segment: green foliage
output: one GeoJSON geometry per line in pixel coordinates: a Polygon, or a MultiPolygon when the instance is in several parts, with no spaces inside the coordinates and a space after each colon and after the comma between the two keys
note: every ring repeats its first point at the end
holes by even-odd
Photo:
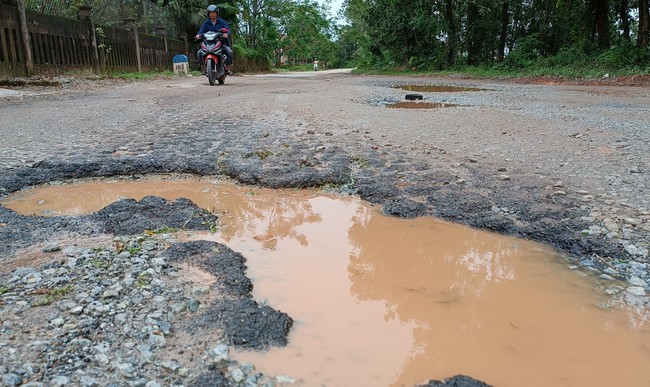
{"type": "Polygon", "coordinates": [[[262,160],[264,160],[269,157],[274,155],[274,153],[270,150],[265,149],[261,149],[252,152],[246,155],[245,154],[245,158],[257,157],[262,160]]]}
{"type": "Polygon", "coordinates": [[[643,49],[631,44],[622,44],[624,45],[617,46],[596,55],[595,61],[600,67],[618,69],[636,69],[647,72],[650,66],[650,48],[643,49]]]}
{"type": "Polygon", "coordinates": [[[129,248],[128,246],[128,251],[131,256],[139,254],[142,250],[141,247],[137,246],[130,246],[129,248]]]}
{"type": "Polygon", "coordinates": [[[529,66],[539,59],[542,51],[543,43],[538,38],[538,34],[532,34],[528,36],[522,37],[520,41],[516,44],[514,49],[509,53],[505,59],[505,66],[512,68],[524,68],[529,66]]]}
{"type": "Polygon", "coordinates": [[[49,305],[53,302],[61,300],[65,296],[70,293],[73,289],[73,285],[66,285],[65,287],[49,289],[37,289],[31,294],[36,295],[43,295],[36,299],[32,304],[32,306],[36,307],[49,305]]]}
{"type": "Polygon", "coordinates": [[[76,18],[77,6],[83,3],[82,1],[78,0],[24,0],[25,9],[28,10],[45,14],[70,18],[76,18]]]}
{"type": "Polygon", "coordinates": [[[0,284],[0,296],[1,296],[11,290],[11,288],[7,285],[0,284]]]}
{"type": "Polygon", "coordinates": [[[529,66],[535,64],[542,67],[577,67],[593,61],[594,60],[581,49],[577,47],[569,47],[558,52],[556,55],[544,57],[539,57],[537,63],[533,61],[527,65],[529,66]]]}
{"type": "Polygon", "coordinates": [[[177,76],[173,71],[169,70],[164,70],[162,71],[158,71],[140,72],[142,73],[134,72],[114,72],[107,75],[107,77],[114,78],[129,80],[145,80],[158,78],[163,77],[175,77],[177,76]]]}
{"type": "Polygon", "coordinates": [[[94,259],[90,262],[93,267],[99,269],[106,269],[110,268],[110,264],[107,262],[100,259],[94,259]]]}
{"type": "MultiPolygon", "coordinates": [[[[353,64],[373,71],[384,70],[418,71],[455,69],[459,66],[494,68],[499,71],[514,70],[528,70],[535,66],[582,69],[587,70],[587,61],[595,62],[599,70],[636,68],[643,72],[647,66],[647,48],[640,48],[626,42],[637,42],[634,35],[639,33],[639,14],[628,8],[631,37],[620,36],[621,15],[619,6],[602,6],[602,0],[589,1],[565,0],[508,1],[504,0],[449,0],[433,2],[424,0],[346,0],[345,14],[348,24],[339,30],[339,50],[341,57],[353,64]]],[[[633,8],[635,2],[626,2],[633,8]]]]}
{"type": "Polygon", "coordinates": [[[145,287],[149,286],[153,279],[149,273],[147,272],[142,272],[138,275],[137,279],[136,284],[139,287],[145,287]]]}
{"type": "MultiPolygon", "coordinates": [[[[271,65],[279,63],[282,54],[290,59],[305,60],[317,57],[322,61],[332,64],[337,56],[337,47],[333,40],[334,23],[327,18],[326,10],[313,0],[221,0],[215,3],[219,9],[219,16],[228,22],[231,27],[233,44],[237,63],[237,71],[253,71],[266,70],[271,65]]],[[[194,36],[207,17],[206,8],[209,3],[203,0],[153,0],[149,1],[135,0],[26,0],[27,10],[76,19],[78,6],[82,4],[92,5],[92,16],[95,23],[102,63],[104,65],[113,48],[106,44],[103,32],[106,27],[123,27],[125,19],[132,18],[136,20],[140,32],[154,34],[158,27],[165,27],[168,36],[175,37],[184,32],[190,37],[194,36]]],[[[147,76],[122,75],[126,77],[139,79],[147,76]]]]}
{"type": "Polygon", "coordinates": [[[318,7],[315,2],[303,1],[296,1],[294,2],[285,2],[280,19],[280,34],[279,49],[282,50],[283,55],[291,59],[306,59],[317,58],[320,60],[329,61],[333,59],[335,50],[330,35],[330,23],[327,19],[322,8],[318,7]]]}
{"type": "Polygon", "coordinates": [[[164,227],[159,229],[153,230],[145,230],[144,233],[148,236],[153,236],[161,234],[165,234],[174,233],[178,231],[176,228],[170,227],[164,227]]]}
{"type": "Polygon", "coordinates": [[[313,71],[313,64],[314,63],[311,62],[307,63],[300,63],[296,64],[284,65],[278,67],[273,70],[278,73],[290,72],[294,72],[294,71],[298,72],[313,71]]]}
{"type": "Polygon", "coordinates": [[[254,72],[267,70],[271,61],[264,49],[253,49],[237,42],[233,47],[234,52],[236,53],[237,71],[242,72],[254,72]]]}
{"type": "MultiPolygon", "coordinates": [[[[327,9],[314,0],[221,0],[215,4],[220,8],[220,14],[231,26],[238,71],[258,71],[279,65],[282,58],[290,64],[304,63],[316,57],[330,67],[357,66],[378,71],[443,71],[465,66],[496,69],[500,71],[527,71],[536,66],[588,70],[591,62],[598,71],[634,69],[647,72],[648,47],[639,47],[634,43],[648,40],[639,39],[639,34],[649,34],[642,29],[637,2],[562,0],[513,1],[509,0],[345,0],[342,14],[346,23],[336,25],[328,16],[327,9]],[[629,32],[622,32],[622,15],[628,14],[629,32]],[[621,12],[620,4],[628,4],[627,12],[621,12]]],[[[122,26],[125,18],[137,18],[140,31],[152,34],[158,26],[166,27],[169,37],[184,32],[192,37],[207,16],[205,8],[209,3],[202,0],[42,0],[24,0],[28,10],[75,18],[79,3],[91,4],[103,61],[112,49],[102,42],[102,27],[122,26]]],[[[123,77],[140,79],[148,76],[123,75],[123,77]]]]}

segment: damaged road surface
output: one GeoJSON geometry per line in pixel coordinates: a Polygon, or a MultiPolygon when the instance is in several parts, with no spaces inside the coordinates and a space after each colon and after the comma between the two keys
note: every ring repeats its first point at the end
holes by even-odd
{"type": "MultiPolygon", "coordinates": [[[[648,86],[533,85],[459,79],[377,77],[322,72],[288,77],[258,75],[232,78],[228,85],[212,89],[199,78],[166,79],[130,84],[72,87],[53,90],[19,89],[0,100],[0,196],[31,186],[74,179],[173,173],[226,177],[242,184],[275,188],[317,187],[357,196],[381,207],[384,214],[406,218],[430,216],[548,244],[562,252],[565,260],[588,272],[620,280],[644,309],[649,288],[648,251],[650,241],[647,144],[650,140],[650,94],[648,86]],[[425,102],[455,105],[444,109],[390,109],[385,106],[402,101],[407,92],[399,87],[412,84],[473,87],[481,91],[422,93],[425,102]]],[[[216,216],[183,199],[170,202],[154,196],[139,201],[121,200],[91,215],[72,217],[26,217],[0,206],[0,306],[3,310],[0,333],[0,372],[4,386],[34,382],[49,385],[280,385],[301,383],[286,375],[264,375],[229,358],[228,346],[262,349],[285,345],[293,322],[291,316],[251,298],[252,282],[246,277],[245,257],[216,242],[181,242],[173,230],[211,230],[216,216]],[[199,281],[196,269],[211,276],[206,283],[199,281]]],[[[473,378],[458,376],[441,382],[422,380],[423,385],[483,385],[473,378]]],[[[431,374],[432,380],[455,376],[431,374]]]]}

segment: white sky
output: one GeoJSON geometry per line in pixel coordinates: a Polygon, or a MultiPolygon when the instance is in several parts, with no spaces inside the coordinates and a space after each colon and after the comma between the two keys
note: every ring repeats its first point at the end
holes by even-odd
{"type": "MultiPolygon", "coordinates": [[[[336,16],[343,2],[343,0],[331,0],[331,10],[332,16],[336,16]]],[[[324,0],[318,0],[318,3],[323,4],[327,1],[324,0]]]]}

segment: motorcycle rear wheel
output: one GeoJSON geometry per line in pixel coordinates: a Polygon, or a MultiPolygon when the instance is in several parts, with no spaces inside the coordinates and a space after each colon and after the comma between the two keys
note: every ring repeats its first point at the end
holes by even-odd
{"type": "Polygon", "coordinates": [[[212,58],[208,58],[206,64],[206,74],[208,78],[210,86],[214,86],[215,85],[215,81],[216,75],[214,72],[214,65],[213,60],[212,58]]]}

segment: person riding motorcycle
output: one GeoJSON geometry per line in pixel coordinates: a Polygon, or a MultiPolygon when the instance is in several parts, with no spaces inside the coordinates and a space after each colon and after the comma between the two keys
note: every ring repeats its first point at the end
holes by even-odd
{"type": "MultiPolygon", "coordinates": [[[[226,21],[218,17],[218,9],[216,5],[211,5],[207,6],[208,18],[203,24],[195,36],[195,40],[200,39],[205,32],[215,32],[223,34],[222,45],[222,49],[226,56],[225,70],[228,75],[232,75],[231,67],[233,60],[233,52],[229,44],[228,35],[230,32],[230,27],[226,21]]],[[[197,57],[202,67],[202,70],[205,71],[203,61],[204,53],[200,48],[197,53],[197,57]]]]}

